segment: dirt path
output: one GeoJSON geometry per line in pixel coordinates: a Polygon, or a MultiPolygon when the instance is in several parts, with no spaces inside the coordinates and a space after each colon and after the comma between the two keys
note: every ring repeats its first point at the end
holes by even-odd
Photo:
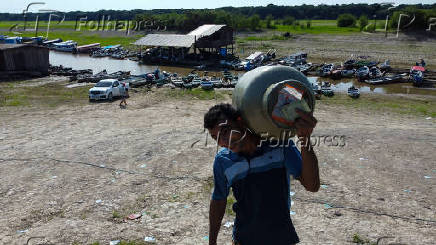
{"type": "MultiPolygon", "coordinates": [[[[154,236],[158,244],[207,244],[208,226],[208,209],[212,178],[212,163],[216,148],[210,138],[206,147],[202,124],[203,113],[216,102],[193,100],[163,100],[159,93],[145,96],[133,94],[127,109],[121,110],[116,103],[99,103],[82,106],[63,106],[53,110],[41,108],[0,108],[0,177],[0,244],[23,244],[31,237],[36,237],[33,244],[48,242],[56,244],[70,244],[76,242],[87,244],[97,241],[105,245],[111,240],[142,240],[147,236],[154,236]],[[144,213],[137,221],[123,221],[123,217],[132,213],[144,213]]],[[[404,244],[433,244],[436,239],[436,192],[435,188],[436,174],[436,143],[435,120],[362,111],[347,111],[343,108],[319,104],[315,115],[320,121],[314,135],[345,135],[346,146],[341,148],[322,144],[317,148],[323,187],[317,194],[305,192],[300,184],[292,184],[295,193],[292,218],[303,244],[350,244],[354,234],[371,241],[384,236],[394,237],[381,243],[396,242],[404,244]],[[392,217],[373,213],[400,216],[392,217]]],[[[231,228],[222,227],[218,244],[230,244],[231,228]]],[[[224,221],[231,221],[232,217],[226,216],[224,221]]]]}

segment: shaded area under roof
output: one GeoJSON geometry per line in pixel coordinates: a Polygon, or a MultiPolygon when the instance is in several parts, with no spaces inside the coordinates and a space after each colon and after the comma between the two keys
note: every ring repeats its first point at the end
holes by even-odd
{"type": "Polygon", "coordinates": [[[188,48],[192,46],[195,42],[195,36],[190,35],[168,34],[148,34],[147,36],[143,37],[132,44],[135,44],[133,45],[151,46],[172,47],[183,47],[188,48]]]}

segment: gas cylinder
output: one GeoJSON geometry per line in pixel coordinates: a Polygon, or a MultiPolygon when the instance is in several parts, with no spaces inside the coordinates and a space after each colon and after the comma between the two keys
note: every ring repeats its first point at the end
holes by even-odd
{"type": "Polygon", "coordinates": [[[232,99],[233,106],[240,111],[243,118],[250,130],[263,137],[271,137],[280,140],[285,140],[295,136],[296,131],[292,124],[299,116],[294,109],[298,108],[307,112],[313,112],[315,107],[315,102],[314,93],[311,85],[306,76],[295,69],[288,66],[276,65],[274,66],[262,66],[245,73],[239,80],[233,92],[232,99]]]}

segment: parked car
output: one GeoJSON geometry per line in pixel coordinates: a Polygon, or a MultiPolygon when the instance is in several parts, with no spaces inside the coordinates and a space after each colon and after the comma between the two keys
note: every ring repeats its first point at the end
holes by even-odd
{"type": "Polygon", "coordinates": [[[122,82],[120,82],[116,79],[104,79],[100,81],[94,86],[94,87],[89,90],[89,101],[100,100],[106,100],[111,101],[116,97],[120,97],[126,94],[126,90],[130,89],[129,88],[129,83],[125,83],[125,87],[124,87],[122,82]]]}

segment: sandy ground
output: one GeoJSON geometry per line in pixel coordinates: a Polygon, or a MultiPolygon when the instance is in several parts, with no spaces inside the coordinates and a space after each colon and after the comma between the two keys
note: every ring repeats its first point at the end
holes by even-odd
{"type": "MultiPolygon", "coordinates": [[[[0,214],[0,244],[24,244],[31,238],[30,244],[89,244],[96,241],[106,245],[112,240],[143,240],[147,236],[153,236],[158,244],[207,244],[208,226],[208,209],[212,179],[212,163],[216,148],[210,137],[207,142],[202,126],[202,117],[206,110],[216,102],[184,99],[165,100],[159,93],[143,94],[132,93],[127,109],[120,109],[117,102],[72,106],[62,106],[55,109],[35,108],[0,108],[0,214]],[[142,217],[133,221],[125,221],[123,217],[132,213],[143,213],[142,217]]],[[[379,244],[433,244],[436,240],[436,151],[436,120],[391,114],[387,112],[349,111],[345,108],[328,106],[319,103],[315,115],[320,121],[313,135],[344,135],[346,146],[329,146],[328,142],[316,147],[323,187],[318,193],[307,193],[299,183],[293,183],[293,220],[302,244],[350,244],[354,234],[374,242],[379,238],[384,237],[379,244]]],[[[231,228],[222,227],[218,244],[230,244],[231,228]]],[[[226,216],[223,223],[233,220],[232,216],[226,216]]]]}
{"type": "MultiPolygon", "coordinates": [[[[241,57],[247,57],[250,52],[262,50],[276,49],[278,57],[289,55],[300,51],[304,51],[308,53],[308,60],[311,62],[345,62],[346,60],[360,56],[367,56],[372,60],[383,62],[390,59],[392,67],[408,68],[421,58],[425,60],[429,69],[436,69],[436,40],[422,35],[408,35],[400,34],[398,38],[393,34],[389,34],[388,38],[385,38],[384,34],[379,33],[375,34],[367,33],[358,33],[349,35],[335,35],[323,34],[315,35],[311,34],[299,35],[294,35],[290,40],[260,41],[245,41],[244,44],[238,44],[239,52],[244,48],[244,54],[238,53],[241,57]]],[[[237,36],[243,38],[247,36],[265,36],[280,35],[283,33],[277,32],[260,33],[242,33],[237,36]]]]}

